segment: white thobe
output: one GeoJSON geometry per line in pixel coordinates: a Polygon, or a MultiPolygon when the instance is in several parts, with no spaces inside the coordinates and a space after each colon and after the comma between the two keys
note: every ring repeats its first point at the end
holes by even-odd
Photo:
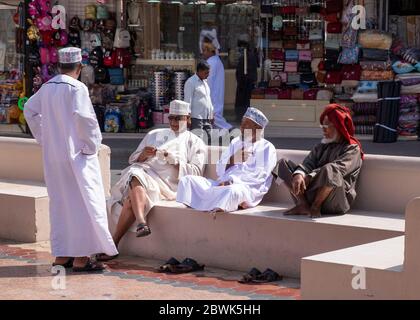
{"type": "Polygon", "coordinates": [[[229,212],[238,210],[238,206],[244,203],[249,207],[255,207],[261,202],[264,196],[270,189],[272,182],[272,170],[276,167],[277,159],[275,147],[265,139],[261,139],[255,143],[250,145],[245,143],[239,138],[235,138],[231,143],[228,149],[223,154],[217,165],[217,171],[218,179],[216,181],[202,177],[196,177],[188,176],[181,179],[178,186],[178,190],[177,201],[197,210],[206,211],[223,210],[221,211],[229,212]],[[242,148],[251,153],[251,154],[245,163],[236,164],[226,170],[226,166],[231,156],[242,148]],[[218,186],[222,182],[229,182],[232,184],[225,186],[218,186]]]}
{"type": "Polygon", "coordinates": [[[51,245],[53,257],[81,257],[102,253],[112,256],[118,253],[108,228],[105,196],[99,162],[97,154],[101,143],[102,137],[87,88],[83,83],[66,75],[58,75],[43,85],[39,91],[29,99],[24,108],[24,114],[28,124],[35,138],[42,148],[45,180],[49,196],[49,206],[51,229],[51,245]]]}
{"type": "Polygon", "coordinates": [[[225,119],[223,116],[224,103],[225,95],[225,72],[223,64],[218,55],[214,55],[207,60],[210,66],[210,72],[209,76],[207,80],[210,90],[212,103],[214,108],[214,114],[215,126],[220,129],[230,129],[233,127],[225,119]]]}
{"type": "MultiPolygon", "coordinates": [[[[107,201],[108,207],[108,212],[111,216],[114,222],[117,223],[121,214],[122,207],[124,200],[128,197],[129,183],[133,177],[137,178],[146,191],[145,217],[158,201],[167,200],[175,200],[178,183],[179,179],[187,175],[202,175],[204,170],[205,161],[207,156],[207,150],[205,145],[200,138],[188,131],[176,135],[171,129],[156,129],[147,134],[141,142],[135,152],[130,156],[129,160],[130,166],[121,173],[121,178],[111,190],[111,199],[107,201]],[[165,150],[178,160],[179,165],[173,165],[171,160],[156,156],[151,158],[141,163],[137,160],[146,146],[153,146],[160,150],[165,150]]],[[[134,224],[131,230],[135,231],[134,224]]]]}
{"type": "Polygon", "coordinates": [[[201,80],[196,73],[189,78],[186,82],[184,86],[184,101],[191,105],[191,118],[206,120],[213,119],[214,109],[211,99],[211,94],[209,86],[207,80],[201,80]]]}

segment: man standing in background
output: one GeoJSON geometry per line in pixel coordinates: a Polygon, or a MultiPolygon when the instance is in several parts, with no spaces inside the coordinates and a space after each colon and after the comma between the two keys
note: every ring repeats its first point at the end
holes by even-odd
{"type": "Polygon", "coordinates": [[[223,116],[224,103],[225,95],[225,72],[223,64],[220,58],[216,53],[216,49],[213,43],[204,40],[202,48],[204,58],[210,66],[210,74],[207,81],[210,88],[211,96],[211,100],[214,107],[214,124],[216,128],[229,130],[233,127],[225,119],[223,116]]]}
{"type": "Polygon", "coordinates": [[[202,138],[205,143],[210,144],[212,131],[214,122],[214,116],[213,118],[214,110],[211,98],[211,94],[207,79],[210,73],[210,65],[205,61],[199,61],[197,65],[197,70],[196,74],[189,78],[186,82],[184,88],[184,101],[190,104],[191,108],[191,130],[201,138],[202,138]]]}

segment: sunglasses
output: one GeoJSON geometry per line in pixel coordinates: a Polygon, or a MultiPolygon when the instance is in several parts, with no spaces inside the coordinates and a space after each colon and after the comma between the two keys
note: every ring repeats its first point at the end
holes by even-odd
{"type": "Polygon", "coordinates": [[[187,116],[170,116],[168,117],[169,121],[181,121],[185,119],[183,118],[187,116]]]}

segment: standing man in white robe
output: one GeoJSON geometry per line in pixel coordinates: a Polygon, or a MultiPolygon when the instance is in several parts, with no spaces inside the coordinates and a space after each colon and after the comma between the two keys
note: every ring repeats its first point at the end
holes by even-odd
{"type": "Polygon", "coordinates": [[[203,53],[203,57],[207,62],[210,66],[210,72],[209,76],[207,80],[210,90],[212,103],[214,108],[214,124],[216,128],[222,129],[229,130],[233,127],[225,119],[223,115],[225,94],[225,72],[223,64],[220,58],[216,53],[216,49],[214,45],[210,42],[204,41],[202,49],[203,53]]]}
{"type": "MultiPolygon", "coordinates": [[[[187,125],[190,121],[190,104],[176,100],[171,102],[169,119],[170,123],[170,129],[157,129],[149,132],[129,159],[130,166],[123,171],[120,179],[111,190],[111,198],[108,202],[108,210],[117,225],[113,238],[117,247],[122,238],[130,228],[137,220],[137,226],[135,230],[137,237],[144,237],[151,234],[151,230],[146,221],[147,215],[156,203],[162,200],[175,200],[179,179],[187,175],[202,175],[207,155],[207,148],[201,139],[187,130],[187,125]]],[[[106,261],[116,258],[105,254],[97,255],[97,260],[106,261]]]]}
{"type": "Polygon", "coordinates": [[[276,165],[277,159],[275,146],[263,138],[263,130],[268,123],[267,119],[261,111],[251,107],[247,111],[241,124],[241,136],[232,140],[228,149],[223,154],[217,165],[217,171],[218,179],[215,181],[201,177],[188,176],[181,179],[178,188],[177,201],[197,210],[216,212],[229,212],[257,206],[262,200],[264,195],[268,192],[273,180],[272,171],[276,165]]]}
{"type": "Polygon", "coordinates": [[[77,48],[66,48],[59,51],[59,65],[61,74],[56,76],[42,86],[40,90],[25,104],[24,115],[31,130],[37,141],[42,147],[45,179],[50,200],[49,205],[51,229],[51,241],[52,255],[56,257],[54,265],[61,265],[67,267],[73,266],[73,271],[96,271],[104,269],[103,265],[90,259],[91,255],[103,252],[113,256],[118,253],[108,228],[105,196],[98,158],[97,154],[101,144],[102,137],[87,88],[82,82],[78,81],[82,67],[81,63],[82,59],[81,50],[77,48]]]}

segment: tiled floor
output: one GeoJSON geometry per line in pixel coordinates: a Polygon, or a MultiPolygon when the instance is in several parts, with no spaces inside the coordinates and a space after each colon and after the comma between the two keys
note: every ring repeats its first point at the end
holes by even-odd
{"type": "Polygon", "coordinates": [[[54,259],[50,256],[48,243],[26,244],[17,244],[0,240],[0,295],[0,299],[129,299],[154,299],[159,300],[188,299],[221,300],[278,299],[300,299],[299,281],[294,279],[285,279],[276,283],[248,285],[236,282],[244,273],[206,267],[205,271],[179,275],[165,274],[154,271],[163,261],[148,260],[135,257],[121,257],[107,264],[107,268],[104,273],[88,274],[78,274],[67,270],[65,276],[51,274],[51,263],[54,259]]]}

